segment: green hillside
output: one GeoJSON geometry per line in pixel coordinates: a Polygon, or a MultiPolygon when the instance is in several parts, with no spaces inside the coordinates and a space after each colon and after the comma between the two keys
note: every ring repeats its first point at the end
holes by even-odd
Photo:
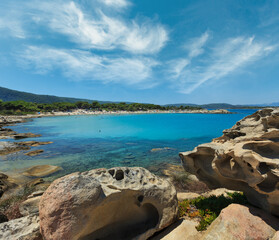
{"type": "Polygon", "coordinates": [[[73,98],[64,97],[60,97],[49,95],[41,95],[29,93],[13,90],[6,88],[0,87],[0,99],[4,101],[13,101],[22,100],[27,102],[42,103],[46,103],[65,102],[74,103],[78,101],[85,101],[90,103],[94,100],[83,99],[73,98]]]}

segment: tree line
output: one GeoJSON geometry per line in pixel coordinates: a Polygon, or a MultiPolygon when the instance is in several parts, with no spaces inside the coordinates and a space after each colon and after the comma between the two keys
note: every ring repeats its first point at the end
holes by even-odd
{"type": "Polygon", "coordinates": [[[199,107],[185,106],[164,106],[152,104],[134,103],[130,103],[128,104],[124,102],[116,103],[106,103],[100,104],[99,102],[95,101],[91,103],[86,102],[82,101],[78,101],[75,103],[62,102],[52,103],[39,103],[20,101],[22,100],[16,101],[9,101],[3,102],[5,101],[0,100],[0,114],[11,115],[30,114],[40,112],[48,112],[57,111],[70,112],[74,110],[80,109],[96,111],[130,111],[132,112],[137,111],[160,110],[192,110],[203,109],[199,107]]]}

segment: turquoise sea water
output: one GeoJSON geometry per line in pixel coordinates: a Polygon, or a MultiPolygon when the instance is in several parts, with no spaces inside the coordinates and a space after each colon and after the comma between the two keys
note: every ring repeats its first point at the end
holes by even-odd
{"type": "Polygon", "coordinates": [[[178,152],[191,150],[199,144],[209,142],[214,138],[221,136],[223,130],[231,127],[239,120],[256,111],[254,110],[235,110],[238,114],[147,114],[123,115],[71,116],[38,118],[12,127],[11,128],[18,132],[30,132],[43,135],[40,138],[26,139],[26,141],[34,140],[41,141],[53,141],[53,144],[35,147],[31,150],[43,149],[45,153],[32,157],[26,156],[21,152],[16,153],[1,157],[0,166],[1,171],[13,171],[23,169],[32,165],[47,164],[58,165],[65,169],[58,174],[62,175],[77,171],[85,171],[90,169],[103,167],[108,168],[116,166],[140,166],[148,168],[152,171],[156,172],[167,163],[175,164],[179,164],[180,160],[178,156],[178,152]],[[157,151],[150,151],[155,148],[164,148],[168,148],[157,151]]]}

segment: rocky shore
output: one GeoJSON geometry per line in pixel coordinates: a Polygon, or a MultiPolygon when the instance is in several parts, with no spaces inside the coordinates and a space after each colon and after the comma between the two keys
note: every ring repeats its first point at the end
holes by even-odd
{"type": "MultiPolygon", "coordinates": [[[[42,135],[31,133],[18,133],[8,128],[7,127],[15,124],[25,122],[31,116],[1,116],[0,119],[0,139],[13,139],[18,140],[30,138],[36,138],[41,136],[42,135]]],[[[36,147],[42,145],[51,144],[52,142],[29,141],[20,142],[18,141],[16,142],[0,141],[0,155],[6,155],[12,153],[13,153],[24,150],[30,150],[32,146],[33,147],[36,147]]],[[[34,156],[41,153],[44,150],[35,150],[37,151],[32,151],[25,154],[29,155],[34,156]]]]}
{"type": "MultiPolygon", "coordinates": [[[[96,169],[80,173],[76,172],[58,179],[51,183],[44,183],[40,178],[62,169],[58,167],[46,165],[33,167],[25,171],[25,176],[29,178],[28,187],[22,192],[17,192],[23,196],[17,204],[18,215],[12,218],[8,218],[0,214],[0,239],[14,240],[21,239],[36,240],[77,239],[81,240],[92,239],[149,239],[153,240],[190,239],[194,240],[205,239],[227,240],[242,239],[263,239],[279,240],[279,150],[279,109],[264,109],[257,112],[236,123],[232,128],[224,131],[222,137],[215,139],[210,143],[197,146],[193,151],[185,152],[180,155],[185,172],[177,166],[169,166],[164,173],[169,178],[161,178],[140,167],[120,167],[108,169],[96,169]],[[202,191],[192,191],[190,185],[198,186],[202,180],[207,186],[202,191]]],[[[9,189],[16,189],[20,184],[2,173],[0,177],[1,194],[0,209],[5,201],[9,189]]],[[[30,141],[21,143],[21,147],[28,147],[37,146],[40,142],[30,141]]]]}

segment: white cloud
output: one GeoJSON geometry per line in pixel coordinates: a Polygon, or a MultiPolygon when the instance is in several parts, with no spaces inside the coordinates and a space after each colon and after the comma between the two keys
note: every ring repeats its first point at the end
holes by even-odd
{"type": "Polygon", "coordinates": [[[130,1],[123,0],[98,0],[102,3],[108,6],[120,8],[126,7],[131,4],[128,2],[130,1]]]}
{"type": "MultiPolygon", "coordinates": [[[[202,59],[207,61],[206,65],[186,67],[186,66],[181,70],[179,75],[174,79],[181,93],[188,94],[192,92],[204,83],[208,81],[214,81],[226,76],[247,65],[256,61],[262,57],[267,55],[275,49],[275,47],[263,42],[256,42],[254,37],[247,38],[243,37],[236,37],[219,43],[212,51],[208,59],[202,59]]],[[[183,61],[182,59],[177,61],[183,61]]]]}
{"type": "Polygon", "coordinates": [[[41,74],[45,74],[51,71],[57,70],[61,70],[63,74],[67,77],[77,81],[84,80],[102,81],[104,83],[118,83],[128,85],[134,85],[139,88],[147,88],[152,87],[156,84],[152,77],[153,73],[152,68],[159,64],[152,59],[140,57],[138,58],[110,58],[94,55],[87,51],[59,49],[44,47],[28,46],[24,52],[20,54],[19,63],[23,66],[36,70],[37,73],[41,74]]]}
{"type": "MultiPolygon", "coordinates": [[[[39,12],[40,19],[41,24],[48,26],[51,30],[69,37],[74,42],[84,48],[91,49],[110,50],[119,49],[138,54],[152,54],[160,51],[166,43],[168,39],[168,35],[166,30],[162,25],[151,20],[125,20],[118,16],[106,15],[100,8],[96,7],[90,14],[81,8],[80,6],[73,2],[60,3],[52,2],[45,2],[36,7],[39,12]]],[[[122,0],[106,0],[104,3],[108,5],[112,4],[123,4],[128,2],[122,0]]]]}
{"type": "Polygon", "coordinates": [[[123,12],[115,12],[114,9],[127,7],[131,5],[129,1],[125,0],[94,0],[86,5],[82,0],[79,5],[77,2],[64,0],[55,0],[44,1],[32,0],[24,2],[14,0],[4,3],[0,3],[0,29],[8,30],[9,35],[21,38],[26,37],[26,32],[30,31],[30,35],[36,36],[35,30],[41,31],[40,27],[47,28],[53,33],[63,35],[69,40],[77,44],[77,46],[86,49],[109,50],[123,50],[135,54],[151,54],[159,52],[165,45],[168,39],[168,33],[165,27],[156,21],[145,17],[138,17],[135,19],[128,19],[123,12]],[[32,26],[32,31],[29,27],[32,26]]]}

